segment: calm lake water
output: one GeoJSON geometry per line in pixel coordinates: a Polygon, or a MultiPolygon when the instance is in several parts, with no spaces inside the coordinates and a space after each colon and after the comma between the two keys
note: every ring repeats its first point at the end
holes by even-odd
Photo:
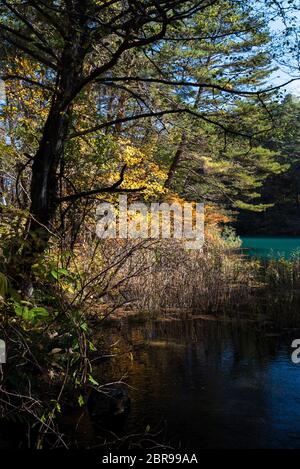
{"type": "Polygon", "coordinates": [[[126,333],[133,347],[134,357],[132,361],[127,359],[114,371],[116,379],[128,373],[127,381],[131,386],[132,407],[124,428],[125,433],[143,432],[148,426],[154,432],[161,430],[155,441],[169,442],[173,447],[194,450],[205,448],[300,448],[300,366],[291,362],[291,341],[300,335],[297,331],[286,330],[280,335],[245,325],[241,326],[212,321],[193,320],[184,322],[175,320],[150,323],[146,326],[130,326],[126,333]]]}
{"type": "Polygon", "coordinates": [[[242,248],[246,250],[244,251],[251,256],[259,257],[264,258],[276,258],[283,257],[289,259],[296,256],[300,257],[300,237],[256,237],[241,237],[242,241],[242,248]]]}

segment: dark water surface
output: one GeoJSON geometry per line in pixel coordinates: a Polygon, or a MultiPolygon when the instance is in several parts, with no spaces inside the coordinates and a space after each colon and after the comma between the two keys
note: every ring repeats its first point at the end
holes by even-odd
{"type": "Polygon", "coordinates": [[[163,321],[141,326],[130,326],[126,333],[133,347],[133,359],[126,358],[115,375],[128,373],[127,381],[131,386],[132,408],[125,426],[125,431],[131,433],[148,429],[164,429],[157,441],[170,441],[173,446],[191,450],[203,448],[300,448],[300,366],[291,362],[291,342],[300,335],[297,331],[287,330],[280,335],[247,325],[240,326],[213,321],[194,320],[190,321],[163,321]]]}

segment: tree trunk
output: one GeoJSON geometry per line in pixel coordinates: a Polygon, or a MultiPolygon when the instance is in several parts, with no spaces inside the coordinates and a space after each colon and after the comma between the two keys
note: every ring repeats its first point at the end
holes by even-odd
{"type": "Polygon", "coordinates": [[[175,155],[169,170],[167,179],[165,183],[165,188],[170,188],[172,184],[176,171],[182,159],[182,156],[185,148],[186,142],[186,133],[182,132],[181,140],[179,144],[175,155]]]}
{"type": "Polygon", "coordinates": [[[54,96],[47,120],[45,124],[42,138],[32,166],[32,175],[30,192],[31,196],[30,217],[28,225],[26,244],[22,252],[21,264],[23,273],[29,273],[33,264],[41,253],[47,248],[49,239],[53,230],[53,223],[59,203],[58,199],[60,175],[59,170],[64,158],[65,144],[68,138],[71,110],[71,98],[82,77],[84,51],[81,45],[81,37],[73,33],[67,43],[61,60],[62,68],[58,73],[57,84],[57,92],[54,96]]]}

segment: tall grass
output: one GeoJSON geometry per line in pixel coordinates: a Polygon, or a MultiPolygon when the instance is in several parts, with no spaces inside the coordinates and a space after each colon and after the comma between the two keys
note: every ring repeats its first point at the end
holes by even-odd
{"type": "Polygon", "coordinates": [[[268,261],[247,258],[241,254],[236,245],[220,239],[218,241],[209,239],[202,251],[187,251],[181,243],[177,241],[160,242],[149,246],[142,251],[136,251],[130,261],[124,265],[118,274],[124,278],[129,277],[123,284],[119,292],[135,310],[153,313],[168,311],[182,314],[186,312],[212,314],[228,313],[232,315],[249,314],[254,317],[258,314],[270,313],[283,314],[292,313],[297,316],[300,296],[300,260],[298,256],[291,260],[281,259],[272,259],[268,261]],[[140,269],[136,275],[129,275],[134,266],[144,264],[144,269],[140,269]]]}
{"type": "Polygon", "coordinates": [[[147,252],[148,267],[143,274],[133,277],[126,285],[126,293],[139,310],[154,312],[170,309],[197,312],[213,313],[230,308],[234,308],[237,303],[241,305],[248,303],[254,277],[248,263],[235,252],[229,252],[224,249],[224,245],[207,244],[202,251],[186,251],[183,245],[178,242],[161,243],[161,242],[147,252]]]}

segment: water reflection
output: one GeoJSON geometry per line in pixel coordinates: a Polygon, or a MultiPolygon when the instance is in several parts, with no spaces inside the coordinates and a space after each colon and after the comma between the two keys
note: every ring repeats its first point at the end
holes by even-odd
{"type": "Polygon", "coordinates": [[[155,429],[159,424],[166,429],[159,438],[169,441],[173,446],[193,450],[204,448],[267,448],[271,447],[288,448],[300,448],[300,365],[294,365],[291,361],[291,343],[295,336],[295,332],[281,335],[271,334],[256,330],[252,327],[209,321],[159,321],[140,326],[128,326],[124,332],[132,346],[134,357],[133,362],[126,357],[119,364],[119,368],[114,367],[115,379],[128,372],[128,382],[132,387],[132,409],[126,424],[125,432],[133,433],[145,430],[147,426],[155,429]]]}

